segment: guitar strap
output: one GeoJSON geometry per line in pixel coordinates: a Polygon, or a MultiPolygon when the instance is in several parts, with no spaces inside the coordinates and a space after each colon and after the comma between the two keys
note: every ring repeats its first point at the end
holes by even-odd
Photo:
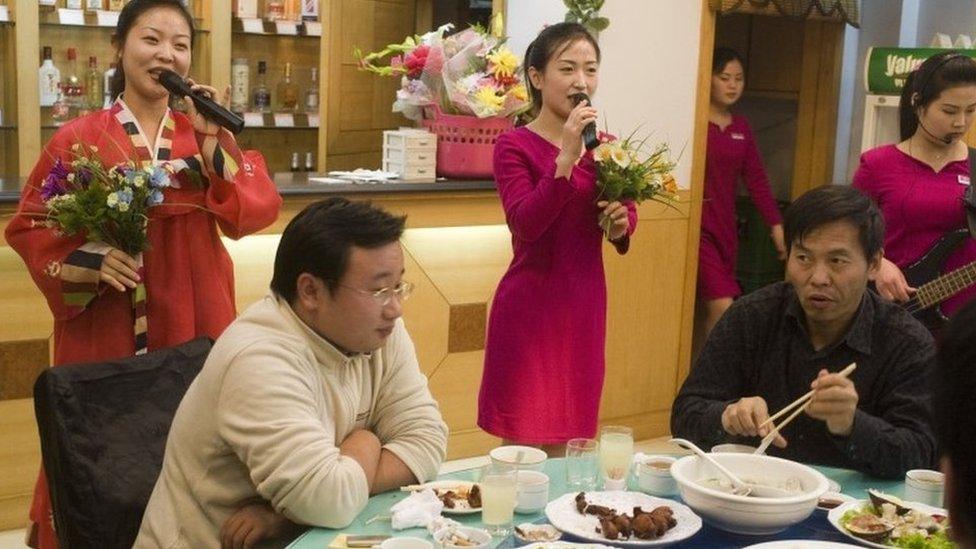
{"type": "Polygon", "coordinates": [[[976,238],[976,148],[968,147],[968,157],[970,178],[970,182],[964,194],[963,200],[966,213],[968,230],[972,238],[976,238]]]}

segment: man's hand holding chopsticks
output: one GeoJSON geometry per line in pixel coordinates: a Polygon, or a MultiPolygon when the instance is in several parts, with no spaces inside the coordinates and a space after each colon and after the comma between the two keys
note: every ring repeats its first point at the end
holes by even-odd
{"type": "Polygon", "coordinates": [[[826,422],[828,430],[834,435],[847,436],[852,432],[855,413],[859,397],[853,382],[848,378],[838,373],[832,374],[823,368],[815,380],[811,383],[811,387],[814,391],[806,411],[809,416],[826,422]]]}
{"type": "MultiPolygon", "coordinates": [[[[769,418],[766,400],[761,397],[755,397],[745,397],[726,407],[721,418],[723,429],[728,433],[735,436],[757,437],[766,437],[773,425],[760,425],[769,418]]],[[[772,442],[776,447],[783,448],[787,445],[787,441],[778,433],[772,442]]]]}

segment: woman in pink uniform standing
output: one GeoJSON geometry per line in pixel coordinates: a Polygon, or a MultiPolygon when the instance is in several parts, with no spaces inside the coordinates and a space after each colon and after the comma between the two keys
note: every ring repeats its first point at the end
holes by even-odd
{"type": "MultiPolygon", "coordinates": [[[[966,228],[966,216],[962,198],[971,181],[967,145],[962,139],[971,126],[976,108],[976,61],[954,51],[930,57],[908,76],[904,85],[900,105],[900,124],[901,142],[875,148],[863,154],[852,184],[877,202],[885,218],[886,230],[884,249],[885,254],[876,283],[877,292],[884,298],[900,302],[907,301],[916,290],[908,284],[902,270],[920,259],[943,235],[966,228]]],[[[976,241],[967,238],[944,263],[944,273],[976,260],[976,241]]],[[[951,315],[976,293],[971,287],[944,302],[943,312],[951,315]]]]}
{"type": "Polygon", "coordinates": [[[740,179],[744,182],[760,214],[771,229],[771,237],[779,255],[784,258],[786,252],[781,216],[771,192],[769,182],[749,124],[743,116],[732,113],[731,108],[741,98],[744,88],[744,65],[738,53],[729,48],[719,47],[714,52],[713,57],[705,180],[700,239],[698,276],[698,296],[704,307],[704,336],[708,334],[741,291],[735,277],[738,242],[735,209],[736,190],[740,179]]]}
{"type": "Polygon", "coordinates": [[[580,92],[592,97],[597,88],[600,53],[597,43],[580,24],[562,23],[546,27],[528,48],[524,61],[537,116],[533,121],[498,138],[494,154],[494,176],[512,236],[514,257],[497,290],[488,323],[484,370],[479,399],[479,427],[509,442],[540,446],[551,454],[561,454],[569,438],[595,436],[604,372],[606,290],[602,253],[604,234],[598,223],[601,213],[614,220],[606,236],[620,254],[626,253],[637,218],[633,204],[597,202],[596,171],[592,154],[582,147],[583,127],[596,121],[597,111],[586,100],[575,105],[572,96],[580,92]]]}

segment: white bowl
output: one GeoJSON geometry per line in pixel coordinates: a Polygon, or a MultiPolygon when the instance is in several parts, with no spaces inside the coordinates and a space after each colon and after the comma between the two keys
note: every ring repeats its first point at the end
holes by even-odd
{"type": "Polygon", "coordinates": [[[652,455],[646,457],[638,464],[637,473],[638,485],[641,491],[656,496],[673,496],[677,491],[676,483],[670,471],[670,466],[677,461],[673,456],[652,455]]]}
{"type": "Polygon", "coordinates": [[[725,443],[713,446],[710,450],[711,453],[737,453],[750,454],[754,453],[757,448],[755,447],[741,444],[729,443],[725,443]]]}
{"type": "Polygon", "coordinates": [[[392,537],[385,540],[378,546],[382,549],[433,549],[433,544],[425,539],[414,537],[392,537]]]}
{"type": "Polygon", "coordinates": [[[778,498],[765,498],[733,495],[701,484],[704,480],[724,477],[710,465],[696,456],[685,456],[672,465],[671,472],[677,483],[680,494],[685,503],[706,521],[719,529],[735,533],[751,535],[762,535],[776,533],[804,520],[812,514],[821,495],[828,490],[828,481],[825,476],[808,466],[780,458],[764,455],[722,453],[712,454],[713,458],[744,480],[776,486],[784,484],[788,479],[797,479],[802,490],[795,495],[778,498]]]}
{"type": "Polygon", "coordinates": [[[498,447],[490,451],[489,455],[492,461],[501,464],[513,466],[517,464],[520,469],[524,469],[541,471],[548,456],[545,452],[537,448],[526,446],[511,445],[498,447]],[[519,461],[519,453],[521,453],[521,457],[519,461]]]}
{"type": "Polygon", "coordinates": [[[483,529],[463,526],[448,526],[439,530],[433,534],[434,544],[437,549],[452,549],[460,547],[464,549],[486,549],[491,546],[492,536],[488,531],[483,529]],[[461,546],[450,543],[446,539],[452,532],[456,532],[466,537],[474,545],[469,545],[461,546]]]}
{"type": "Polygon", "coordinates": [[[542,511],[546,506],[549,500],[549,477],[544,473],[532,470],[519,470],[517,476],[517,492],[515,512],[520,513],[534,513],[542,511]]]}

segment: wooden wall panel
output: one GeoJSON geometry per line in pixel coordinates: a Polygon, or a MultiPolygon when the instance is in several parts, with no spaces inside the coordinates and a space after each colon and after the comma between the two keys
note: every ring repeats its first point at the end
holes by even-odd
{"type": "Polygon", "coordinates": [[[801,58],[803,50],[803,38],[806,25],[803,21],[795,21],[788,19],[753,16],[750,36],[749,63],[746,83],[749,90],[776,92],[797,92],[800,87],[800,65],[797,61],[801,58]]]}
{"type": "Polygon", "coordinates": [[[26,527],[28,508],[40,465],[40,447],[34,415],[32,399],[0,401],[0,530],[17,529],[26,527]]]}

